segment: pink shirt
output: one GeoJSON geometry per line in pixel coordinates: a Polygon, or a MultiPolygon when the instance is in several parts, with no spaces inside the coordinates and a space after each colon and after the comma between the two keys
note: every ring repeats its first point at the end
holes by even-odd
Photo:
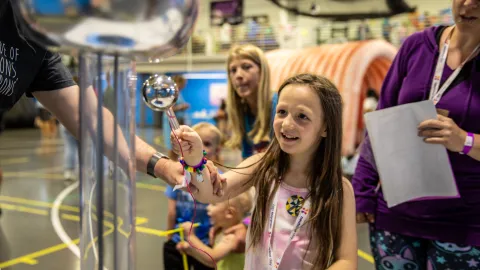
{"type": "MultiPolygon", "coordinates": [[[[303,201],[308,193],[308,189],[295,188],[282,183],[277,191],[278,195],[277,210],[274,228],[272,236],[272,246],[275,261],[285,250],[279,269],[280,270],[297,270],[312,269],[315,254],[313,254],[316,247],[315,241],[313,240],[309,248],[309,244],[312,239],[308,234],[308,225],[304,225],[300,228],[290,244],[290,246],[286,247],[291,231],[293,230],[297,215],[301,208],[299,201],[303,201]]],[[[268,267],[268,256],[267,252],[268,248],[268,228],[266,224],[264,231],[264,235],[262,244],[253,248],[248,248],[250,245],[249,232],[247,233],[246,252],[245,270],[270,270],[268,267]]]]}

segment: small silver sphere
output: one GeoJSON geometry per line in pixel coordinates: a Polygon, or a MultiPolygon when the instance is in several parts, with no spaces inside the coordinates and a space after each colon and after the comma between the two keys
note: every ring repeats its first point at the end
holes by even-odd
{"type": "MultiPolygon", "coordinates": [[[[133,55],[140,61],[158,61],[178,53],[191,37],[198,14],[199,0],[47,0],[13,0],[11,4],[18,5],[22,19],[36,31],[54,41],[60,48],[84,49],[88,51],[102,51],[106,53],[117,53],[121,55],[133,55]]],[[[51,44],[41,44],[47,47],[51,44]]]]}
{"type": "Polygon", "coordinates": [[[149,108],[156,111],[165,111],[175,104],[178,98],[179,94],[179,90],[176,84],[172,78],[167,76],[161,75],[155,75],[148,78],[144,83],[142,87],[142,94],[144,101],[149,108]]]}

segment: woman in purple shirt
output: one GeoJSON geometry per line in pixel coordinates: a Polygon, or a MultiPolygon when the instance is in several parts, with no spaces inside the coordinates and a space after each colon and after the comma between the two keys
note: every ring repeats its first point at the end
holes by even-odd
{"type": "Polygon", "coordinates": [[[457,199],[415,201],[388,208],[379,185],[379,175],[369,160],[368,148],[362,151],[352,182],[355,189],[357,209],[357,222],[368,222],[370,226],[370,239],[377,269],[426,269],[431,270],[452,269],[480,269],[480,58],[479,54],[480,34],[480,0],[453,0],[453,13],[456,25],[448,27],[432,27],[409,37],[401,47],[384,82],[379,100],[378,109],[383,109],[403,104],[431,99],[441,111],[436,120],[430,120],[420,123],[418,135],[425,138],[426,143],[441,144],[446,147],[461,197],[457,199]]]}

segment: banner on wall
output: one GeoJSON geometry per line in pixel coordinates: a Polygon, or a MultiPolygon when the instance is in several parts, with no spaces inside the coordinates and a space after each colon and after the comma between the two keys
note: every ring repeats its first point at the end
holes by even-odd
{"type": "Polygon", "coordinates": [[[183,92],[183,96],[186,102],[190,104],[190,108],[186,111],[189,116],[191,125],[194,125],[200,122],[208,122],[215,124],[214,118],[217,113],[222,100],[226,98],[227,94],[227,74],[223,72],[224,73],[198,73],[182,74],[187,80],[187,84],[183,92]]]}
{"type": "MultiPolygon", "coordinates": [[[[182,75],[186,80],[185,88],[180,92],[183,98],[190,106],[185,113],[186,122],[190,125],[194,125],[200,122],[207,122],[215,124],[214,118],[217,113],[222,100],[227,98],[227,74],[223,71],[217,72],[180,73],[173,73],[166,74],[170,76],[178,75],[182,75]]],[[[147,108],[145,112],[144,125],[153,127],[154,123],[153,111],[147,108]]],[[[143,120],[141,118],[140,107],[145,106],[138,90],[137,93],[137,125],[143,120]]],[[[152,74],[140,74],[137,89],[141,89],[141,84],[152,74]]]]}

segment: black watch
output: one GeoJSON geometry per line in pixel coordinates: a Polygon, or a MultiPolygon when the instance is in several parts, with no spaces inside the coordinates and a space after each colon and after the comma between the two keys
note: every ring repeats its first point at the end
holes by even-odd
{"type": "Polygon", "coordinates": [[[155,166],[158,161],[163,158],[169,159],[169,157],[159,152],[153,154],[147,164],[147,174],[148,174],[153,177],[156,178],[154,171],[155,166]]]}

